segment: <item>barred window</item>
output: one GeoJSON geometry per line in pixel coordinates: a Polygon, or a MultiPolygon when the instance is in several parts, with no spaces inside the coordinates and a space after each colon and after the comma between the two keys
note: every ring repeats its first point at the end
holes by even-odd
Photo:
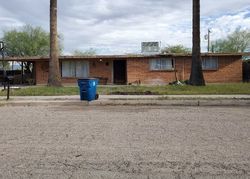
{"type": "Polygon", "coordinates": [[[157,70],[155,71],[160,70],[173,70],[174,68],[174,64],[173,59],[167,58],[161,58],[157,59],[154,59],[150,60],[150,70],[154,70],[152,71],[157,70]]]}
{"type": "Polygon", "coordinates": [[[207,58],[203,58],[202,61],[202,69],[205,70],[217,70],[218,68],[218,58],[216,57],[205,57],[207,58]]]}

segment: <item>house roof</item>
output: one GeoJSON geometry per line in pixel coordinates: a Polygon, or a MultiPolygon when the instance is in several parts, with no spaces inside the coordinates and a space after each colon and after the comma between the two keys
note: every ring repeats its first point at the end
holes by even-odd
{"type": "MultiPolygon", "coordinates": [[[[116,59],[131,59],[150,58],[170,57],[190,57],[193,55],[191,54],[162,54],[152,55],[136,54],[132,54],[130,55],[105,55],[85,56],[60,56],[59,59],[62,60],[71,60],[90,59],[88,60],[94,59],[92,60],[101,59],[111,60],[116,59]]],[[[5,57],[4,61],[13,61],[26,62],[31,61],[29,62],[40,61],[49,61],[49,57],[43,56],[35,56],[33,57],[5,57]]],[[[202,53],[201,55],[202,57],[211,56],[217,56],[215,57],[222,56],[237,56],[241,57],[244,55],[250,55],[250,53],[202,53]]],[[[1,58],[0,61],[3,61],[1,58]]]]}

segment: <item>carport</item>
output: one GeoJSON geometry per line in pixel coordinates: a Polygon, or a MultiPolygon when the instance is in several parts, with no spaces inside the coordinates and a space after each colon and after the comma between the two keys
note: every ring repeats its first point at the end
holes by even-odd
{"type": "Polygon", "coordinates": [[[24,85],[22,84],[29,85],[34,85],[36,84],[35,67],[35,59],[33,58],[27,57],[29,58],[21,57],[6,57],[5,59],[1,59],[0,61],[2,68],[0,68],[0,81],[3,82],[4,80],[4,73],[6,73],[6,76],[10,76],[13,77],[11,83],[11,84],[20,85],[24,85]],[[15,67],[19,66],[18,67],[18,68],[15,67]]]}

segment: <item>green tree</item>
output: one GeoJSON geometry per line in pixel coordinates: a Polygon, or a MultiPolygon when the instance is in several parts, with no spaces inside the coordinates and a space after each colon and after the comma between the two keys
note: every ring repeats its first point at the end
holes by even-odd
{"type": "MultiPolygon", "coordinates": [[[[40,27],[33,27],[30,25],[26,25],[19,29],[15,29],[8,31],[4,31],[2,40],[5,42],[5,51],[8,57],[9,56],[14,56],[18,57],[25,56],[47,56],[49,53],[49,34],[40,27]]],[[[24,65],[25,70],[27,73],[31,73],[31,62],[25,62],[24,65]]]]}
{"type": "Polygon", "coordinates": [[[164,53],[180,53],[184,54],[191,53],[191,49],[188,48],[180,44],[178,45],[169,45],[162,50],[161,52],[164,53]]]}
{"type": "Polygon", "coordinates": [[[233,53],[234,52],[244,52],[250,44],[250,30],[240,30],[240,28],[237,28],[234,32],[230,34],[224,39],[220,39],[213,42],[212,43],[212,51],[215,52],[233,53]]]}
{"type": "MultiPolygon", "coordinates": [[[[14,56],[18,57],[27,56],[48,56],[50,51],[50,36],[49,32],[47,32],[40,27],[34,27],[30,25],[25,25],[25,26],[8,31],[4,31],[2,40],[4,41],[5,45],[5,51],[8,56],[14,56]]],[[[63,49],[62,40],[63,40],[62,35],[58,35],[59,43],[59,51],[61,54],[63,49]]]]}
{"type": "Polygon", "coordinates": [[[48,86],[53,86],[57,87],[62,86],[61,82],[61,78],[59,65],[58,50],[58,44],[57,37],[58,39],[57,32],[57,0],[50,0],[50,52],[49,69],[48,86]]]}
{"type": "Polygon", "coordinates": [[[73,52],[73,55],[78,56],[93,56],[97,54],[95,49],[91,48],[89,49],[84,51],[76,50],[73,52]]]}
{"type": "Polygon", "coordinates": [[[195,0],[191,1],[193,2],[193,35],[192,40],[193,38],[192,46],[193,44],[192,51],[192,61],[191,72],[189,82],[190,85],[200,86],[204,86],[205,85],[205,81],[203,75],[201,63],[200,44],[200,0],[195,0]]]}
{"type": "Polygon", "coordinates": [[[26,25],[20,29],[16,29],[9,31],[5,31],[3,36],[3,40],[5,43],[6,48],[5,50],[9,56],[18,56],[16,57],[25,56],[47,56],[49,53],[49,34],[40,27],[33,27],[29,25],[26,25]]]}

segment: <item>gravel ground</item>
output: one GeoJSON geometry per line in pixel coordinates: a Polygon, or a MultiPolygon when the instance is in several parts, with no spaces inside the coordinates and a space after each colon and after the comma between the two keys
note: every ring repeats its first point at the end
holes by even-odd
{"type": "Polygon", "coordinates": [[[129,179],[163,179],[168,178],[178,179],[189,178],[193,179],[210,178],[240,178],[245,179],[250,178],[250,112],[249,107],[176,107],[150,106],[96,106],[64,106],[30,106],[0,107],[0,178],[71,178],[116,179],[120,178],[129,179]]]}

